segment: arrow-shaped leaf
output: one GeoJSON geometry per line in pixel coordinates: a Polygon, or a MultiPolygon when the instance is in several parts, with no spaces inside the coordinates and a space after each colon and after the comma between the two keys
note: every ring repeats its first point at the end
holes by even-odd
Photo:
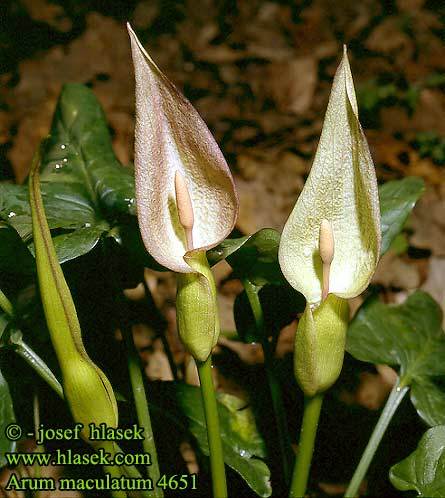
{"type": "Polygon", "coordinates": [[[428,293],[418,291],[413,294],[402,305],[385,305],[375,297],[369,298],[358,311],[348,330],[346,350],[357,359],[377,364],[384,364],[400,367],[401,383],[411,387],[411,399],[419,414],[430,426],[445,422],[445,395],[434,383],[434,378],[445,374],[445,335],[442,329],[442,312],[440,307],[428,293]]]}

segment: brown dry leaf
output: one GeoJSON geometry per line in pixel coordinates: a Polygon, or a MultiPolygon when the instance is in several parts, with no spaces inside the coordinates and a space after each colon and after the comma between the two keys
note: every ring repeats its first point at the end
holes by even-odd
{"type": "Polygon", "coordinates": [[[141,281],[136,287],[123,290],[123,295],[124,293],[125,297],[131,301],[143,301],[146,297],[146,293],[145,288],[143,283],[141,281]]]}
{"type": "Polygon", "coordinates": [[[355,399],[356,403],[370,410],[378,410],[385,402],[392,388],[392,387],[379,373],[375,374],[368,372],[362,372],[360,375],[360,384],[355,395],[355,399]]]}
{"type": "Polygon", "coordinates": [[[280,359],[281,359],[286,355],[294,352],[295,338],[297,324],[296,320],[290,324],[286,326],[280,331],[275,351],[275,356],[280,359]]]}
{"type": "Polygon", "coordinates": [[[267,66],[264,80],[266,95],[269,94],[279,110],[286,113],[302,114],[308,110],[311,105],[317,81],[317,60],[312,57],[300,57],[281,62],[273,63],[267,66]]]}
{"type": "Polygon", "coordinates": [[[159,6],[150,0],[144,0],[139,2],[136,6],[132,16],[132,26],[137,29],[147,29],[152,23],[155,19],[159,13],[159,6]]]}
{"type": "Polygon", "coordinates": [[[187,442],[182,442],[180,445],[180,452],[187,466],[187,471],[188,469],[189,474],[197,474],[199,471],[199,465],[197,461],[196,454],[192,446],[187,442]]]}
{"type": "Polygon", "coordinates": [[[241,176],[235,179],[240,199],[240,210],[237,225],[242,232],[250,234],[262,228],[267,227],[281,229],[303,186],[303,178],[299,174],[306,170],[308,163],[294,154],[287,152],[274,157],[265,157],[239,156],[238,166],[241,176]]]}
{"type": "MultiPolygon", "coordinates": [[[[397,139],[385,132],[368,131],[367,134],[369,140],[375,163],[385,167],[384,171],[378,168],[377,171],[380,177],[389,180],[406,176],[418,176],[422,177],[429,183],[433,185],[441,185],[445,179],[442,171],[429,158],[421,158],[416,150],[409,144],[404,141],[397,139]]],[[[399,108],[387,108],[382,114],[382,118],[386,123],[385,128],[390,132],[393,125],[394,127],[393,132],[403,129],[407,132],[411,127],[406,112],[399,108]]]]}
{"type": "Polygon", "coordinates": [[[412,245],[419,248],[431,250],[433,255],[438,257],[445,256],[445,199],[432,189],[428,189],[427,191],[419,201],[414,209],[411,222],[411,226],[414,231],[410,241],[412,245]]]}
{"type": "Polygon", "coordinates": [[[440,304],[444,313],[443,323],[445,327],[445,258],[435,257],[431,257],[429,261],[428,274],[428,278],[423,284],[421,288],[432,295],[435,300],[440,304]]]}
{"type": "Polygon", "coordinates": [[[12,112],[12,124],[18,125],[18,132],[8,156],[12,163],[18,181],[23,181],[27,174],[31,158],[38,143],[48,132],[56,101],[63,83],[68,82],[92,82],[92,87],[103,106],[108,119],[115,127],[118,157],[124,164],[128,163],[131,156],[133,125],[131,117],[134,108],[133,79],[129,74],[130,60],[128,37],[123,25],[113,20],[92,12],[86,17],[87,28],[83,34],[65,47],[56,46],[47,51],[42,58],[26,60],[19,64],[20,82],[11,90],[2,89],[1,94],[12,112]],[[97,79],[98,75],[105,75],[108,80],[97,79]],[[127,115],[126,119],[122,117],[122,113],[127,115]],[[121,140],[125,141],[124,147],[121,140]]]}
{"type": "Polygon", "coordinates": [[[372,283],[376,284],[380,284],[386,287],[395,287],[410,290],[416,289],[420,284],[420,278],[417,266],[408,263],[404,258],[400,257],[390,251],[383,255],[378,264],[377,269],[372,279],[372,283]]]}
{"type": "Polygon", "coordinates": [[[50,2],[46,0],[21,0],[20,2],[33,20],[46,23],[58,30],[64,32],[69,31],[72,27],[72,22],[67,16],[62,6],[50,2]]]}
{"type": "Polygon", "coordinates": [[[413,42],[407,34],[402,31],[402,23],[400,18],[392,16],[385,19],[375,27],[366,41],[365,46],[370,50],[386,54],[396,55],[398,61],[401,65],[406,61],[412,58],[414,47],[413,42]]]}
{"type": "Polygon", "coordinates": [[[237,354],[241,361],[248,365],[260,364],[264,363],[264,356],[263,351],[261,345],[257,344],[246,344],[228,339],[220,334],[218,341],[218,345],[225,347],[230,350],[237,354]]]}
{"type": "Polygon", "coordinates": [[[200,383],[198,371],[196,363],[193,357],[188,353],[185,361],[184,372],[184,380],[187,384],[195,386],[200,386],[200,383]]]}
{"type": "Polygon", "coordinates": [[[145,373],[150,380],[155,381],[172,381],[174,380],[173,376],[168,359],[164,351],[160,349],[155,350],[147,355],[144,355],[146,360],[147,364],[145,368],[145,373]]]}

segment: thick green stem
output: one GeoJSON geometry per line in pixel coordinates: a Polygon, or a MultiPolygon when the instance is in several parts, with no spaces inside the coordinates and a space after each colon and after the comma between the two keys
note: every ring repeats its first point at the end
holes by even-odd
{"type": "Polygon", "coordinates": [[[154,490],[148,495],[157,498],[162,498],[164,495],[162,488],[157,487],[156,484],[160,478],[160,474],[156,448],[153,433],[147,398],[145,391],[139,356],[135,348],[134,342],[131,329],[125,330],[125,336],[127,348],[129,374],[134,398],[139,425],[144,428],[144,439],[142,444],[145,452],[150,454],[151,458],[151,466],[147,467],[147,473],[153,481],[154,490]]]}
{"type": "Polygon", "coordinates": [[[261,342],[264,353],[265,364],[265,368],[270,391],[278,435],[282,466],[282,471],[286,485],[289,485],[291,474],[291,463],[289,460],[291,445],[286,414],[283,404],[281,388],[280,384],[275,374],[273,352],[271,344],[269,343],[265,328],[263,311],[258,293],[258,288],[251,283],[248,279],[243,279],[243,285],[245,290],[254,316],[256,327],[261,338],[261,342]]]}
{"type": "Polygon", "coordinates": [[[317,394],[312,397],[305,397],[305,402],[304,411],[297,456],[293,476],[289,498],[299,498],[304,497],[307,485],[311,464],[317,430],[323,399],[323,394],[317,394]]]}
{"type": "Polygon", "coordinates": [[[387,401],[364,452],[344,496],[347,498],[352,498],[356,497],[360,486],[366,474],[372,460],[391,420],[395,412],[410,387],[404,383],[398,380],[395,385],[390,394],[387,401]]]}
{"type": "Polygon", "coordinates": [[[204,362],[197,362],[198,371],[201,387],[201,391],[207,428],[210,457],[210,462],[212,478],[213,498],[227,498],[227,490],[225,470],[222,444],[220,435],[219,420],[216,397],[213,382],[212,373],[211,356],[204,362]]]}
{"type": "MultiPolygon", "coordinates": [[[[120,480],[124,472],[122,466],[110,465],[104,465],[103,468],[105,474],[109,474],[112,479],[120,480]]],[[[115,444],[111,441],[104,441],[94,446],[96,450],[102,448],[105,452],[110,454],[113,459],[116,453],[116,448],[115,444]]],[[[127,498],[127,493],[122,490],[112,490],[111,493],[112,498],[127,498]]]]}

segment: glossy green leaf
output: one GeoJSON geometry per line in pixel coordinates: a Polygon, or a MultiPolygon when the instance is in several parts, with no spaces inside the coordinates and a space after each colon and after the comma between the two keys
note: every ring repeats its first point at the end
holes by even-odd
{"type": "Polygon", "coordinates": [[[213,266],[219,262],[226,259],[226,258],[240,249],[252,236],[245,236],[238,238],[232,239],[228,238],[215,247],[207,251],[207,258],[211,266],[213,266]]]}
{"type": "Polygon", "coordinates": [[[390,479],[393,485],[398,489],[402,491],[407,491],[412,490],[417,491],[418,496],[428,498],[440,498],[445,496],[445,426],[441,425],[429,429],[422,437],[415,451],[402,461],[393,466],[390,471],[390,479]]]}
{"type": "Polygon", "coordinates": [[[93,92],[82,84],[68,84],[63,87],[55,112],[49,138],[43,154],[41,179],[42,184],[46,182],[77,185],[86,192],[86,197],[92,204],[97,212],[103,210],[115,213],[134,214],[134,182],[131,170],[122,166],[115,156],[112,148],[111,139],[103,111],[93,92]]]}
{"type": "MultiPolygon", "coordinates": [[[[225,394],[219,397],[218,409],[219,413],[221,434],[225,463],[241,475],[246,482],[259,496],[266,497],[270,496],[272,492],[270,482],[270,472],[266,464],[260,459],[265,457],[265,450],[264,443],[256,428],[253,416],[250,410],[236,397],[225,394]]],[[[178,401],[182,410],[189,420],[189,427],[204,454],[208,455],[209,451],[204,413],[202,406],[201,394],[199,388],[194,387],[183,384],[178,384],[177,389],[178,401]]]]}
{"type": "Polygon", "coordinates": [[[442,312],[440,307],[429,294],[421,291],[411,294],[402,305],[385,305],[375,297],[369,298],[358,311],[348,330],[346,350],[357,359],[377,364],[384,364],[400,367],[401,382],[411,386],[411,399],[419,414],[429,425],[445,422],[445,410],[439,408],[445,407],[445,394],[434,385],[434,377],[445,375],[445,335],[442,329],[442,312]]]}
{"type": "Polygon", "coordinates": [[[379,187],[382,239],[381,254],[384,254],[389,248],[395,237],[400,233],[407,218],[418,200],[424,192],[425,188],[424,182],[421,178],[415,177],[407,177],[401,180],[396,180],[388,182],[379,187]]]}
{"type": "MultiPolygon", "coordinates": [[[[81,185],[67,184],[43,184],[42,189],[42,197],[48,213],[48,223],[51,229],[74,229],[95,223],[98,219],[93,206],[85,196],[85,192],[81,185]]],[[[29,240],[32,230],[31,213],[27,185],[0,184],[0,217],[14,228],[25,241],[29,240]]]]}
{"type": "Polygon", "coordinates": [[[5,452],[10,452],[15,451],[16,443],[8,439],[5,434],[5,430],[8,425],[15,422],[15,418],[13,405],[8,385],[0,370],[0,467],[6,465],[5,457],[4,456],[5,452]]]}
{"type": "MultiPolygon", "coordinates": [[[[70,84],[63,87],[54,116],[49,139],[45,143],[42,159],[42,195],[48,222],[50,229],[75,230],[71,233],[66,233],[55,235],[54,242],[60,262],[68,261],[88,252],[96,245],[101,235],[110,229],[110,223],[115,223],[118,216],[135,215],[134,200],[134,181],[132,168],[123,167],[117,160],[113,152],[111,140],[105,117],[99,103],[91,90],[83,85],[70,84]]],[[[28,191],[25,185],[0,184],[0,218],[14,228],[26,242],[30,240],[32,230],[28,191]]]]}
{"type": "Polygon", "coordinates": [[[227,239],[219,245],[207,253],[210,264],[213,265],[224,259],[230,264],[240,278],[247,278],[255,285],[262,286],[268,283],[275,284],[280,284],[285,282],[285,281],[278,263],[278,250],[280,239],[279,233],[273,229],[265,228],[252,235],[236,239],[227,239]]]}
{"type": "MultiPolygon", "coordinates": [[[[102,235],[109,227],[106,222],[102,222],[95,225],[83,227],[71,232],[55,236],[52,238],[57,257],[60,264],[86,254],[94,248],[99,241],[102,235]]],[[[34,245],[30,243],[29,249],[32,254],[34,254],[34,245]]]]}

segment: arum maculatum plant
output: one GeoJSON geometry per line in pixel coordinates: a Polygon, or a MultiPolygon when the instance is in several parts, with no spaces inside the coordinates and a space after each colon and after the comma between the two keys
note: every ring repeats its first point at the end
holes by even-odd
{"type": "Polygon", "coordinates": [[[305,408],[298,452],[291,489],[291,497],[303,496],[306,489],[323,394],[337,379],[342,368],[349,315],[347,299],[357,296],[367,287],[374,272],[380,255],[381,234],[378,189],[372,158],[358,118],[358,108],[346,48],[335,76],[319,144],[307,182],[283,230],[279,251],[279,262],[284,275],[291,285],[305,296],[308,304],[299,322],[295,339],[294,370],[296,378],[305,395],[305,408]]]}
{"type": "Polygon", "coordinates": [[[238,201],[231,173],[219,148],[207,127],[197,112],[160,70],[145,50],[132,29],[128,26],[130,36],[136,84],[135,173],[137,215],[144,246],[157,262],[177,274],[177,317],[179,336],[197,363],[201,386],[207,427],[214,497],[221,498],[227,497],[226,481],[217,407],[213,385],[211,365],[211,352],[219,337],[219,323],[214,279],[207,260],[206,251],[222,242],[233,230],[238,212],[238,201]]]}

